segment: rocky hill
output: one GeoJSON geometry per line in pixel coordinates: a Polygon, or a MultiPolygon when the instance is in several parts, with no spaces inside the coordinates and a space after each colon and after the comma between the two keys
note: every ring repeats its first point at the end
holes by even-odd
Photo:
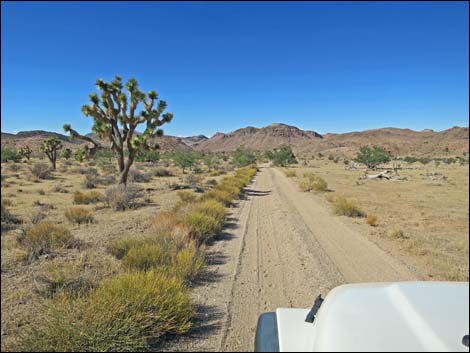
{"type": "Polygon", "coordinates": [[[296,153],[307,154],[319,153],[347,156],[353,156],[362,145],[381,145],[397,155],[428,156],[461,155],[469,152],[469,127],[455,127],[439,132],[428,129],[421,131],[414,131],[409,129],[385,128],[339,134],[330,134],[321,135],[313,131],[305,131],[293,126],[282,124],[273,124],[263,128],[247,127],[226,134],[218,133],[194,147],[199,150],[216,152],[223,151],[232,151],[240,147],[244,147],[256,150],[267,150],[285,145],[291,145],[296,153]]]}

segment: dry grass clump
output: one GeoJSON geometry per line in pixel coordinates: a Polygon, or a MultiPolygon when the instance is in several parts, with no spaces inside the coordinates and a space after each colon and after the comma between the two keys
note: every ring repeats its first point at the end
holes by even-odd
{"type": "Polygon", "coordinates": [[[135,201],[144,195],[142,189],[134,185],[117,185],[106,189],[105,194],[105,201],[108,206],[115,210],[122,211],[131,208],[135,206],[135,201]]]}
{"type": "Polygon", "coordinates": [[[233,200],[233,199],[229,192],[222,190],[216,189],[218,190],[214,189],[205,193],[201,196],[201,200],[215,199],[216,200],[223,203],[227,207],[231,205],[233,200]]]}
{"type": "Polygon", "coordinates": [[[41,162],[35,164],[34,165],[30,170],[33,175],[39,179],[50,179],[52,175],[51,174],[51,169],[49,165],[49,164],[41,162]]]}
{"type": "Polygon", "coordinates": [[[363,217],[365,213],[361,210],[357,204],[357,202],[353,200],[349,200],[341,196],[338,196],[333,203],[333,213],[336,215],[342,215],[350,217],[363,217]]]}
{"type": "Polygon", "coordinates": [[[58,184],[54,186],[51,191],[54,192],[63,193],[67,193],[70,191],[63,186],[64,185],[58,184]]]}
{"type": "Polygon", "coordinates": [[[115,277],[105,282],[86,296],[81,298],[72,298],[61,294],[54,298],[40,324],[31,325],[30,332],[25,332],[19,349],[29,351],[142,351],[149,350],[151,344],[155,344],[166,334],[179,334],[187,332],[191,327],[191,321],[194,310],[189,291],[182,281],[161,271],[134,271],[115,277]]]}
{"type": "Polygon", "coordinates": [[[366,223],[371,226],[377,226],[378,222],[377,224],[377,217],[375,215],[369,214],[368,214],[366,218],[366,223]]]}
{"type": "Polygon", "coordinates": [[[183,203],[191,203],[196,201],[197,200],[197,196],[194,192],[186,190],[179,190],[178,192],[177,190],[177,195],[183,203]]]}
{"type": "Polygon", "coordinates": [[[93,204],[104,200],[104,195],[97,191],[93,190],[88,192],[84,192],[76,191],[73,196],[73,202],[76,204],[93,204]]]}
{"type": "Polygon", "coordinates": [[[295,170],[291,170],[287,169],[288,170],[284,170],[284,174],[288,177],[296,177],[296,172],[295,170]]]}
{"type": "Polygon", "coordinates": [[[198,244],[202,244],[212,238],[219,233],[222,229],[222,227],[217,219],[203,212],[195,210],[191,210],[184,215],[184,221],[189,227],[191,236],[198,244]]]}
{"type": "Polygon", "coordinates": [[[322,178],[318,176],[313,173],[304,173],[304,178],[308,179],[306,180],[301,180],[299,184],[301,191],[306,192],[314,191],[317,192],[324,192],[328,191],[328,185],[326,181],[322,178]]]}
{"type": "Polygon", "coordinates": [[[38,258],[39,256],[52,253],[52,251],[60,249],[71,248],[78,246],[78,241],[73,237],[68,229],[62,226],[53,224],[52,222],[44,221],[32,226],[23,233],[18,239],[19,244],[27,251],[29,260],[38,258]]]}
{"type": "Polygon", "coordinates": [[[404,231],[397,225],[393,225],[393,226],[388,229],[387,228],[386,236],[390,238],[398,239],[402,239],[406,238],[405,235],[404,231]]]}
{"type": "Polygon", "coordinates": [[[107,248],[108,252],[114,256],[118,259],[124,258],[130,249],[135,247],[139,247],[143,245],[152,243],[151,239],[140,236],[132,236],[115,240],[110,243],[107,248]]]}
{"type": "Polygon", "coordinates": [[[83,207],[71,207],[64,212],[65,216],[70,222],[80,224],[84,223],[86,224],[91,223],[95,220],[91,212],[87,209],[83,207]]]}
{"type": "Polygon", "coordinates": [[[179,225],[182,224],[182,220],[180,216],[176,212],[166,211],[162,211],[164,212],[159,212],[152,222],[152,227],[153,231],[157,234],[168,234],[172,233],[175,228],[179,225]]]}

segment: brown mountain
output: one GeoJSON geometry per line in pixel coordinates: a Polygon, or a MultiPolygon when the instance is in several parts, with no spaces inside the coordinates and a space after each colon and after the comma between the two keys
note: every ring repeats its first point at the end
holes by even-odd
{"type": "MultiPolygon", "coordinates": [[[[22,131],[15,134],[1,132],[1,148],[7,147],[19,149],[23,146],[28,145],[33,151],[33,153],[38,153],[43,140],[51,136],[55,136],[63,141],[64,148],[69,148],[73,150],[80,148],[86,144],[84,141],[77,139],[70,141],[68,136],[53,132],[49,132],[40,130],[35,130],[31,131],[22,131]]],[[[188,150],[192,150],[192,148],[183,142],[182,138],[171,136],[163,136],[156,139],[155,142],[158,142],[161,151],[188,150]]],[[[95,138],[96,136],[92,133],[86,135],[95,138]]],[[[107,142],[102,144],[106,146],[107,142]]]]}
{"type": "Polygon", "coordinates": [[[346,156],[353,156],[362,145],[379,145],[385,147],[393,153],[399,155],[422,156],[444,156],[448,154],[460,155],[464,152],[469,153],[469,127],[454,127],[450,129],[438,132],[428,129],[421,131],[415,131],[408,129],[386,128],[339,134],[329,134],[321,135],[312,131],[306,131],[284,124],[273,124],[263,128],[247,127],[227,134],[217,133],[209,139],[196,145],[195,149],[205,151],[232,151],[239,147],[244,147],[256,150],[267,150],[285,145],[291,145],[296,153],[307,154],[321,152],[325,154],[330,154],[346,156]]]}
{"type": "Polygon", "coordinates": [[[240,147],[244,147],[256,150],[269,150],[284,145],[292,145],[294,148],[305,145],[315,143],[322,140],[322,136],[314,131],[305,131],[293,126],[279,124],[272,124],[263,128],[248,127],[237,130],[227,134],[221,133],[217,133],[209,139],[201,142],[194,148],[198,150],[215,152],[224,151],[233,151],[240,147]]]}

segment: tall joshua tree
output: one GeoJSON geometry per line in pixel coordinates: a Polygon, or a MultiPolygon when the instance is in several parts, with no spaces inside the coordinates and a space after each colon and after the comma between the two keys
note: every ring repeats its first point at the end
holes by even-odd
{"type": "MultiPolygon", "coordinates": [[[[173,119],[173,113],[163,113],[167,106],[165,100],[158,100],[158,93],[153,90],[146,94],[138,89],[138,82],[133,78],[129,79],[125,86],[127,94],[123,91],[122,77],[117,76],[110,83],[98,78],[96,85],[100,92],[100,96],[94,92],[89,96],[91,104],[82,106],[82,111],[85,116],[90,116],[95,120],[92,130],[101,139],[108,140],[111,144],[111,148],[115,154],[120,174],[119,183],[126,184],[129,171],[139,150],[150,150],[157,149],[159,145],[149,146],[151,138],[162,135],[164,131],[158,128],[173,119]],[[135,135],[136,129],[139,124],[146,124],[143,134],[135,135]],[[144,107],[138,112],[138,107],[141,102],[144,107]]],[[[102,146],[99,142],[88,136],[81,135],[66,124],[63,129],[71,134],[71,138],[78,138],[94,144],[89,153],[93,153],[102,146]]]]}
{"type": "Polygon", "coordinates": [[[52,136],[42,142],[41,147],[40,146],[41,151],[45,153],[50,161],[54,170],[56,169],[57,151],[62,148],[62,142],[56,137],[52,136]]]}

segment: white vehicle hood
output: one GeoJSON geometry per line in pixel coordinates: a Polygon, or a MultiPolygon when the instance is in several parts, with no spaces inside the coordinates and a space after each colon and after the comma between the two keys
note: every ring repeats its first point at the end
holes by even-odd
{"type": "Polygon", "coordinates": [[[449,282],[402,282],[400,283],[382,283],[343,285],[332,290],[327,296],[316,316],[314,324],[305,322],[305,318],[310,309],[277,309],[276,314],[277,320],[280,351],[302,351],[306,352],[325,351],[469,351],[462,343],[463,336],[469,334],[469,283],[449,282]]]}

